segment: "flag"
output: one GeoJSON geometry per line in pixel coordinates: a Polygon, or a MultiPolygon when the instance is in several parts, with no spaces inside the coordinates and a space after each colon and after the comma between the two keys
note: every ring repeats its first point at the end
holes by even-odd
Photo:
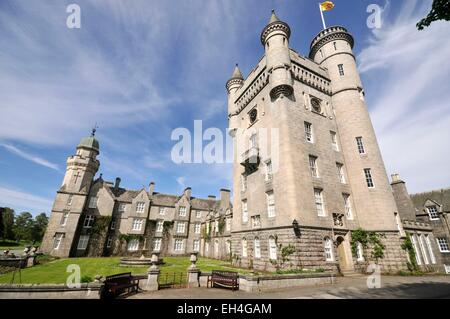
{"type": "Polygon", "coordinates": [[[320,7],[321,11],[325,11],[330,10],[334,8],[334,3],[330,1],[324,1],[324,2],[320,4],[320,7]]]}

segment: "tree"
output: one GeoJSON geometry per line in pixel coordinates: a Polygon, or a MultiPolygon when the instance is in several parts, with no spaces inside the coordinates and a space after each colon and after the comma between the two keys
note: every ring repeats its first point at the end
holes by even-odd
{"type": "Polygon", "coordinates": [[[42,241],[46,228],[48,224],[48,218],[46,214],[45,213],[41,213],[35,217],[32,230],[31,237],[33,243],[42,241]]]}
{"type": "Polygon", "coordinates": [[[1,240],[4,236],[4,228],[3,217],[3,213],[5,209],[6,208],[1,207],[0,210],[0,238],[1,240]]]}
{"type": "Polygon", "coordinates": [[[7,239],[14,240],[15,238],[13,230],[14,221],[15,217],[15,213],[14,210],[8,207],[4,207],[2,219],[3,219],[3,223],[4,229],[3,227],[4,234],[3,232],[4,239],[7,239]]]}
{"type": "Polygon", "coordinates": [[[32,239],[32,234],[34,223],[31,213],[27,212],[22,212],[17,217],[14,223],[13,232],[14,230],[15,239],[19,241],[20,240],[24,240],[31,241],[32,239]]]}
{"type": "Polygon", "coordinates": [[[434,0],[432,4],[432,7],[428,15],[416,24],[416,27],[420,30],[424,29],[424,27],[428,27],[433,21],[442,20],[450,21],[450,0],[434,0]]]}

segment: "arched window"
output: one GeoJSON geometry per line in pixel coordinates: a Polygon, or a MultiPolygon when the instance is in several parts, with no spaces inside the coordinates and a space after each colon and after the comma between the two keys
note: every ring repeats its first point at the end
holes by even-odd
{"type": "Polygon", "coordinates": [[[319,100],[315,98],[312,98],[311,101],[311,106],[313,111],[317,113],[321,114],[321,104],[319,100]]]}
{"type": "Polygon", "coordinates": [[[260,241],[258,237],[257,236],[254,240],[254,257],[256,258],[260,258],[261,256],[260,241]]]}
{"type": "Polygon", "coordinates": [[[271,236],[269,239],[269,258],[272,260],[276,260],[277,258],[277,248],[275,238],[271,236]]]}
{"type": "Polygon", "coordinates": [[[324,247],[325,257],[326,261],[334,261],[333,250],[332,245],[333,247],[332,240],[328,237],[327,236],[324,240],[324,247]]]}
{"type": "Polygon", "coordinates": [[[242,243],[242,257],[247,257],[247,239],[245,238],[243,238],[242,243]]]}

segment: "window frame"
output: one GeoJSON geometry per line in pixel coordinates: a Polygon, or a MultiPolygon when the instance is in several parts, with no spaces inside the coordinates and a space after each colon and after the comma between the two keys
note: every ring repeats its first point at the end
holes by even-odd
{"type": "Polygon", "coordinates": [[[364,175],[366,183],[366,186],[369,188],[375,188],[375,185],[372,173],[371,168],[364,168],[364,175]]]}
{"type": "Polygon", "coordinates": [[[357,149],[359,154],[364,155],[362,154],[366,154],[366,152],[364,144],[363,137],[361,136],[359,136],[355,138],[356,140],[357,149]]]}
{"type": "Polygon", "coordinates": [[[82,236],[81,234],[78,240],[77,249],[78,250],[86,250],[89,242],[90,236],[91,235],[84,234],[82,236]]]}
{"type": "Polygon", "coordinates": [[[257,237],[255,237],[254,240],[254,257],[257,258],[261,258],[261,250],[260,239],[257,237]]]}
{"type": "Polygon", "coordinates": [[[268,218],[272,218],[276,217],[276,208],[274,191],[272,190],[267,192],[266,191],[266,196],[267,214],[268,218]]]}
{"type": "Polygon", "coordinates": [[[438,237],[436,238],[438,245],[439,251],[442,253],[449,253],[450,251],[450,250],[447,238],[445,237],[438,237]],[[442,248],[445,247],[447,248],[442,248]]]}
{"type": "Polygon", "coordinates": [[[318,157],[313,155],[309,155],[309,165],[311,176],[314,178],[320,178],[319,170],[318,165],[318,157]]]}
{"type": "Polygon", "coordinates": [[[313,127],[312,123],[308,122],[305,121],[304,124],[305,136],[305,140],[309,143],[313,144],[314,142],[314,134],[313,127]]]}
{"type": "Polygon", "coordinates": [[[92,228],[93,224],[95,221],[95,216],[92,214],[88,214],[90,215],[86,215],[86,216],[83,223],[83,228],[92,228]]]}
{"type": "Polygon", "coordinates": [[[426,207],[429,217],[430,220],[439,220],[439,211],[437,207],[437,205],[431,205],[426,207]],[[435,210],[433,213],[432,211],[431,213],[430,208],[434,208],[435,210]],[[432,217],[435,216],[437,217],[432,217]]]}
{"type": "Polygon", "coordinates": [[[136,213],[141,214],[145,212],[145,202],[144,202],[141,201],[136,203],[136,213]]]}
{"type": "Polygon", "coordinates": [[[242,223],[248,223],[248,203],[246,199],[245,199],[241,201],[242,215],[242,223]]]}
{"type": "Polygon", "coordinates": [[[324,199],[323,194],[323,189],[318,188],[314,188],[314,201],[316,209],[317,215],[317,216],[322,217],[326,217],[327,215],[325,209],[324,199]],[[319,211],[318,206],[319,208],[318,204],[320,204],[321,209],[319,211]],[[320,202],[318,202],[318,200],[319,198],[320,202]]]}
{"type": "Polygon", "coordinates": [[[331,239],[332,238],[326,237],[324,240],[324,249],[325,261],[329,262],[333,262],[335,261],[333,249],[333,243],[331,239]]]}

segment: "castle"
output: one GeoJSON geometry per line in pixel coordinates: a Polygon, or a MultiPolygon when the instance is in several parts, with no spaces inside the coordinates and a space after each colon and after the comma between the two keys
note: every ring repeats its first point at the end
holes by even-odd
{"type": "MultiPolygon", "coordinates": [[[[157,252],[163,255],[185,255],[196,251],[202,256],[230,260],[238,266],[270,271],[279,268],[322,269],[346,274],[366,270],[369,264],[376,261],[387,271],[406,269],[413,256],[421,256],[420,265],[443,271],[443,261],[438,250],[439,239],[434,239],[432,226],[416,220],[416,211],[398,177],[390,185],[364,98],[364,92],[352,50],[354,41],[350,33],[342,26],[330,27],[320,32],[311,42],[309,57],[303,57],[289,47],[290,27],[272,12],[269,23],[262,30],[260,38],[265,54],[245,80],[237,65],[227,83],[229,128],[234,141],[233,196],[231,205],[229,190],[221,189],[219,199],[211,198],[203,199],[193,198],[189,187],[180,195],[159,194],[151,182],[148,189],[130,190],[121,188],[119,178],[113,183],[95,177],[99,167],[99,144],[94,135],[82,139],[75,155],[68,158],[67,169],[62,186],[57,193],[48,228],[43,241],[42,250],[56,256],[148,255],[157,252]],[[355,242],[354,233],[371,234],[371,241],[355,242]],[[403,247],[407,237],[412,239],[416,254],[411,254],[403,247]],[[425,264],[423,256],[430,256],[425,264]]],[[[449,238],[443,226],[445,234],[438,238],[449,238]]]]}

